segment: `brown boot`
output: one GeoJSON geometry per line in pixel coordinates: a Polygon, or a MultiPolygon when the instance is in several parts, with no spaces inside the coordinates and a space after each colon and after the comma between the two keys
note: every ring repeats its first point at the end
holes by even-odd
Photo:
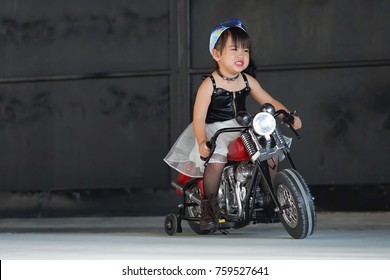
{"type": "Polygon", "coordinates": [[[217,197],[213,197],[209,199],[211,208],[211,214],[217,224],[220,218],[221,220],[221,207],[220,209],[217,197]]]}
{"type": "Polygon", "coordinates": [[[206,199],[203,199],[201,202],[201,211],[200,226],[200,230],[205,231],[210,230],[214,230],[217,228],[217,224],[212,214],[212,210],[211,208],[210,201],[206,199]]]}
{"type": "Polygon", "coordinates": [[[232,222],[230,222],[226,220],[219,205],[217,197],[212,197],[214,198],[210,198],[210,203],[212,211],[212,215],[216,223],[216,225],[218,228],[219,229],[225,229],[234,227],[236,225],[232,222]]]}

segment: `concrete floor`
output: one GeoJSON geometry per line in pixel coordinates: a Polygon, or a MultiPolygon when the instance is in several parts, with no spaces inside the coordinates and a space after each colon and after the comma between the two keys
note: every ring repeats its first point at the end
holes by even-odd
{"type": "Polygon", "coordinates": [[[196,260],[201,260],[205,258],[217,260],[253,259],[276,260],[390,260],[390,212],[372,212],[366,213],[332,212],[330,213],[318,213],[318,223],[317,228],[313,235],[303,240],[296,240],[291,238],[280,224],[261,224],[253,225],[237,230],[231,230],[228,235],[217,234],[202,236],[196,234],[188,227],[187,222],[183,221],[183,232],[169,237],[164,230],[164,217],[82,218],[0,219],[0,260],[41,260],[45,259],[60,260],[148,260],[152,259],[165,260],[169,259],[196,260]]]}

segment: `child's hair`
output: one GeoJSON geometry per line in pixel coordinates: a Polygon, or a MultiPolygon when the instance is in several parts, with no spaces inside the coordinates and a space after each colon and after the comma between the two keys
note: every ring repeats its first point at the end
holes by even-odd
{"type": "MultiPolygon", "coordinates": [[[[228,40],[229,36],[231,36],[232,40],[237,47],[248,48],[250,53],[251,51],[251,44],[249,36],[245,31],[240,28],[236,27],[231,27],[223,32],[216,43],[214,47],[217,51],[222,52],[222,51],[226,44],[228,40]]],[[[251,58],[248,66],[243,72],[247,73],[254,77],[255,77],[256,73],[256,67],[254,62],[252,58],[251,58]]],[[[214,69],[218,69],[219,67],[217,62],[215,61],[214,69]]]]}
{"type": "Polygon", "coordinates": [[[250,50],[251,45],[249,36],[245,31],[240,28],[236,27],[231,27],[223,32],[217,41],[214,47],[214,48],[220,52],[222,51],[222,50],[225,46],[229,37],[230,36],[235,45],[239,47],[247,48],[250,50]]]}

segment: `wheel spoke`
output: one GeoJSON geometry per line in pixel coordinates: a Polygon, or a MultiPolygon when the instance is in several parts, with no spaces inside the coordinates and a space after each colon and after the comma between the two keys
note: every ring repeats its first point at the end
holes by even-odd
{"type": "Polygon", "coordinates": [[[297,226],[298,222],[298,214],[295,201],[291,193],[287,187],[283,185],[279,185],[278,190],[278,199],[282,207],[283,215],[283,217],[286,222],[290,227],[294,228],[297,226]]]}

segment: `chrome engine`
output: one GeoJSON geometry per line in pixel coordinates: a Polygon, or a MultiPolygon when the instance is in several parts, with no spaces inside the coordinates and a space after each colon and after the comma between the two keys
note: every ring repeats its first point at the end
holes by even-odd
{"type": "MultiPolygon", "coordinates": [[[[246,201],[252,204],[251,198],[248,200],[247,196],[250,195],[249,190],[250,185],[253,174],[255,168],[253,164],[245,162],[242,163],[225,167],[223,174],[221,178],[221,182],[218,195],[220,207],[225,214],[239,220],[245,219],[245,213],[246,201]]],[[[256,190],[256,199],[255,203],[262,204],[262,197],[259,186],[256,190]]]]}

